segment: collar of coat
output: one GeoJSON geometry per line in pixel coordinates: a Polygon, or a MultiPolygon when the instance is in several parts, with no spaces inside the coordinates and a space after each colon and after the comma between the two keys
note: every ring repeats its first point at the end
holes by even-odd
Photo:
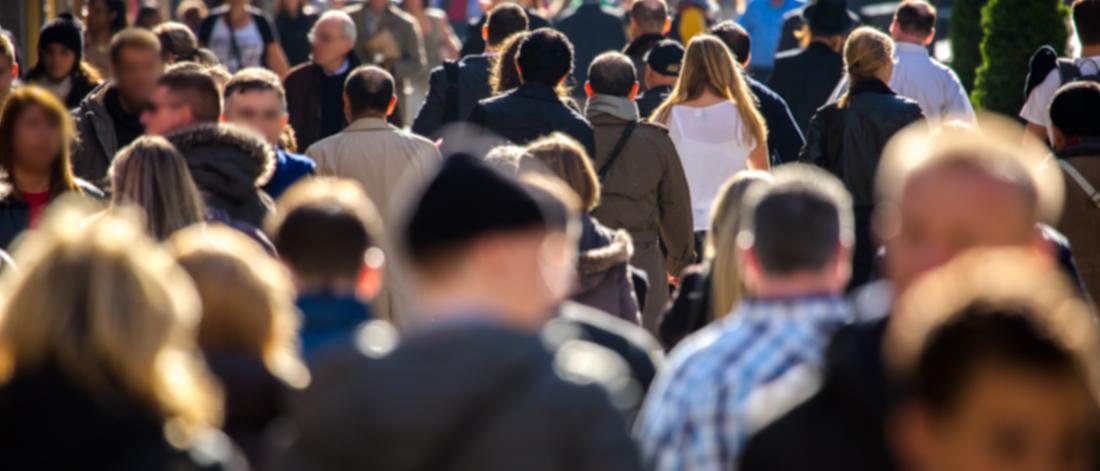
{"type": "Polygon", "coordinates": [[[515,90],[516,95],[547,101],[561,102],[561,100],[555,91],[553,87],[540,83],[533,82],[523,84],[515,90]]]}
{"type": "Polygon", "coordinates": [[[343,132],[369,131],[390,130],[396,129],[392,126],[384,119],[376,117],[364,117],[355,120],[347,126],[343,132]]]}
{"type": "Polygon", "coordinates": [[[853,83],[850,88],[850,92],[852,95],[856,95],[864,93],[874,93],[892,95],[896,95],[896,92],[883,82],[876,78],[867,78],[853,83]]]}

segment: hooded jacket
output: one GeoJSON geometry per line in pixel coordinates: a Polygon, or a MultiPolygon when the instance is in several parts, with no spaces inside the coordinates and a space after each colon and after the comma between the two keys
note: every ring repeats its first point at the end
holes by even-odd
{"type": "Polygon", "coordinates": [[[165,136],[182,154],[207,206],[217,211],[222,211],[232,219],[244,222],[256,227],[262,226],[264,219],[274,208],[273,200],[259,188],[270,179],[275,167],[275,152],[259,135],[230,124],[205,123],[189,127],[165,136]]]}
{"type": "Polygon", "coordinates": [[[583,216],[582,221],[582,231],[578,264],[578,283],[572,300],[581,304],[595,308],[636,324],[640,322],[638,305],[635,295],[628,265],[633,253],[633,245],[629,234],[624,230],[612,230],[602,225],[590,216],[583,216]]]}

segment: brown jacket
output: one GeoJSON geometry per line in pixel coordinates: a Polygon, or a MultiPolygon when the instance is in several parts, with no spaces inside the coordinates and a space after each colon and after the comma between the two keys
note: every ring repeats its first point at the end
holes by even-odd
{"type": "MultiPolygon", "coordinates": [[[[1064,234],[1070,243],[1078,270],[1087,292],[1094,302],[1100,302],[1100,233],[1100,209],[1092,201],[1081,187],[1063,171],[1065,183],[1065,201],[1060,223],[1057,229],[1064,234]]],[[[1100,192],[1100,142],[1086,142],[1058,151],[1058,158],[1069,163],[1095,188],[1100,192]]]]}

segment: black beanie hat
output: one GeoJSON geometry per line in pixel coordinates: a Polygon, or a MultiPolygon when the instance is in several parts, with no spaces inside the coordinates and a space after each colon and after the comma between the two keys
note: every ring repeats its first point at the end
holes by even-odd
{"type": "Polygon", "coordinates": [[[63,14],[57,18],[48,22],[42,27],[39,38],[38,49],[40,55],[44,52],[47,45],[54,43],[61,44],[75,53],[76,57],[76,62],[79,64],[82,59],[84,51],[84,28],[82,23],[77,19],[68,14],[63,14]]]}
{"type": "Polygon", "coordinates": [[[455,154],[447,157],[436,175],[429,183],[414,206],[403,233],[405,247],[414,262],[422,261],[441,250],[469,241],[488,233],[544,227],[554,227],[564,224],[566,217],[565,205],[547,193],[527,188],[513,178],[485,165],[481,160],[467,154],[455,154]]]}

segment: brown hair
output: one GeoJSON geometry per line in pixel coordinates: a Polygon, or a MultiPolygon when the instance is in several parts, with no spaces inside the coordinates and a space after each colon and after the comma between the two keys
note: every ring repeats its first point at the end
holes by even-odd
{"type": "Polygon", "coordinates": [[[148,30],[136,27],[129,27],[117,33],[112,38],[109,47],[110,62],[117,66],[121,55],[121,51],[126,48],[143,49],[155,52],[159,55],[161,52],[161,45],[156,35],[148,30]]]}
{"type": "Polygon", "coordinates": [[[0,117],[0,168],[3,172],[4,184],[10,186],[5,190],[18,192],[14,180],[14,172],[16,156],[14,148],[14,132],[19,120],[27,110],[37,107],[44,111],[51,122],[61,130],[62,142],[51,172],[50,193],[55,196],[68,191],[83,192],[72,172],[71,157],[71,144],[75,138],[74,125],[70,114],[56,97],[46,90],[33,86],[26,86],[13,91],[4,102],[0,117]]]}
{"type": "Polygon", "coordinates": [[[146,226],[150,235],[158,240],[165,240],[178,230],[203,221],[205,211],[203,201],[181,154],[164,138],[144,135],[118,153],[110,168],[110,176],[113,190],[112,201],[115,206],[126,204],[139,206],[144,213],[146,226]]]}
{"type": "Polygon", "coordinates": [[[212,76],[205,71],[197,71],[175,66],[159,79],[158,85],[169,88],[174,94],[184,95],[183,103],[190,107],[192,114],[197,122],[213,123],[218,121],[222,114],[222,98],[219,86],[212,76]]]}
{"type": "Polygon", "coordinates": [[[564,134],[556,132],[548,136],[537,140],[527,145],[526,150],[529,155],[520,160],[520,173],[531,171],[536,173],[549,174],[559,178],[569,186],[580,198],[582,210],[590,213],[599,203],[600,185],[595,172],[583,146],[573,139],[564,134]]]}
{"type": "Polygon", "coordinates": [[[937,12],[934,6],[923,0],[906,0],[899,4],[895,11],[894,19],[903,32],[910,34],[923,36],[931,33],[935,27],[937,16],[937,12]]]}
{"type": "Polygon", "coordinates": [[[224,100],[229,101],[234,94],[255,91],[269,91],[276,94],[285,111],[287,106],[285,90],[281,82],[276,74],[270,70],[256,67],[249,67],[239,71],[229,79],[224,88],[224,100]]]}
{"type": "MultiPolygon", "coordinates": [[[[849,84],[854,84],[874,78],[875,74],[893,61],[894,43],[889,36],[871,27],[861,27],[850,33],[844,48],[844,62],[849,84]]],[[[842,108],[847,107],[850,101],[850,91],[843,94],[838,101],[838,106],[842,108]]]]}

